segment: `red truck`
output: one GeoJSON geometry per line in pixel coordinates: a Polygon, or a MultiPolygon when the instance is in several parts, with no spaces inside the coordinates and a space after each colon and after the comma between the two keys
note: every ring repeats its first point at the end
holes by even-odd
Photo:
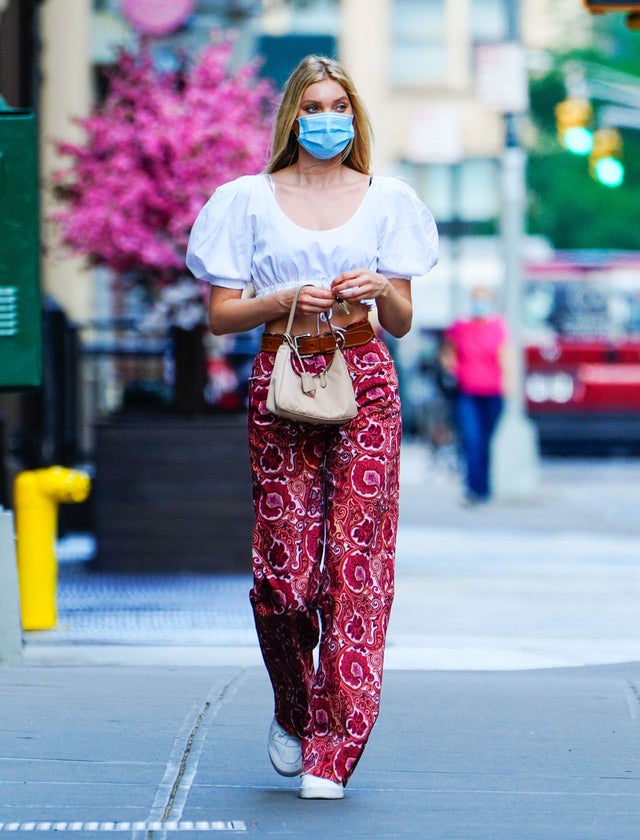
{"type": "Polygon", "coordinates": [[[529,415],[537,424],[543,449],[566,453],[590,451],[594,454],[618,448],[622,452],[640,452],[640,254],[581,252],[557,255],[550,263],[527,265],[523,293],[523,309],[526,368],[525,390],[529,415]]]}

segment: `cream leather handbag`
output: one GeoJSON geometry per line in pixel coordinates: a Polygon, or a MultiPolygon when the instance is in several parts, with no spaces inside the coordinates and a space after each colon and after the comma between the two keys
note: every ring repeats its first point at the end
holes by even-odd
{"type": "Polygon", "coordinates": [[[300,287],[294,296],[283,341],[277,352],[268,392],[266,406],[271,413],[290,420],[315,424],[342,424],[356,416],[358,409],[351,380],[343,353],[329,320],[328,325],[335,342],[335,349],[327,366],[319,373],[311,373],[307,371],[291,332],[300,291],[300,287]],[[293,365],[296,360],[298,369],[293,365]]]}

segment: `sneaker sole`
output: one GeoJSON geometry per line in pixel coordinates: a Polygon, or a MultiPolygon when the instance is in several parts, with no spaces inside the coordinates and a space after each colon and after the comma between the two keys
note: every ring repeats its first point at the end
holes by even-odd
{"type": "Polygon", "coordinates": [[[344,790],[328,791],[324,789],[309,789],[307,790],[300,790],[298,796],[302,799],[313,799],[336,800],[340,800],[344,798],[344,790]]]}
{"type": "Polygon", "coordinates": [[[338,800],[344,798],[344,785],[319,778],[317,779],[310,775],[304,775],[299,790],[299,797],[303,799],[315,799],[338,800]]]}

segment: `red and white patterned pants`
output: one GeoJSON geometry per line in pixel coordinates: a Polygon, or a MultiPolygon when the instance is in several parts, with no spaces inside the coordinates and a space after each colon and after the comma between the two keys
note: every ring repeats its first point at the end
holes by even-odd
{"type": "MultiPolygon", "coordinates": [[[[265,402],[275,354],[260,352],[254,362],[249,391],[249,445],[256,519],[253,541],[254,584],[250,596],[263,657],[273,686],[276,718],[286,730],[302,739],[303,772],[345,783],[356,767],[379,710],[385,637],[394,591],[394,563],[398,513],[398,477],[401,424],[397,377],[387,347],[376,338],[366,345],[344,350],[360,409],[356,418],[341,426],[299,424],[280,419],[267,412],[265,402]],[[317,668],[312,653],[320,641],[317,668]]],[[[323,364],[324,357],[314,357],[306,363],[323,364]]]]}

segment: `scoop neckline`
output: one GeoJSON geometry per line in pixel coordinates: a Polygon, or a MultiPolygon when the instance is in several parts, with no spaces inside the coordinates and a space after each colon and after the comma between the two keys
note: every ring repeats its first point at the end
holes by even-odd
{"type": "Polygon", "coordinates": [[[264,181],[265,187],[269,195],[279,214],[292,226],[298,230],[306,233],[315,234],[324,234],[338,231],[350,225],[357,217],[360,213],[363,207],[367,202],[368,197],[372,190],[374,183],[374,177],[370,175],[370,181],[366,191],[358,206],[350,218],[340,225],[331,228],[323,229],[315,229],[303,227],[292,220],[284,211],[280,206],[276,198],[274,190],[270,184],[273,180],[270,173],[264,173],[264,181]]]}

